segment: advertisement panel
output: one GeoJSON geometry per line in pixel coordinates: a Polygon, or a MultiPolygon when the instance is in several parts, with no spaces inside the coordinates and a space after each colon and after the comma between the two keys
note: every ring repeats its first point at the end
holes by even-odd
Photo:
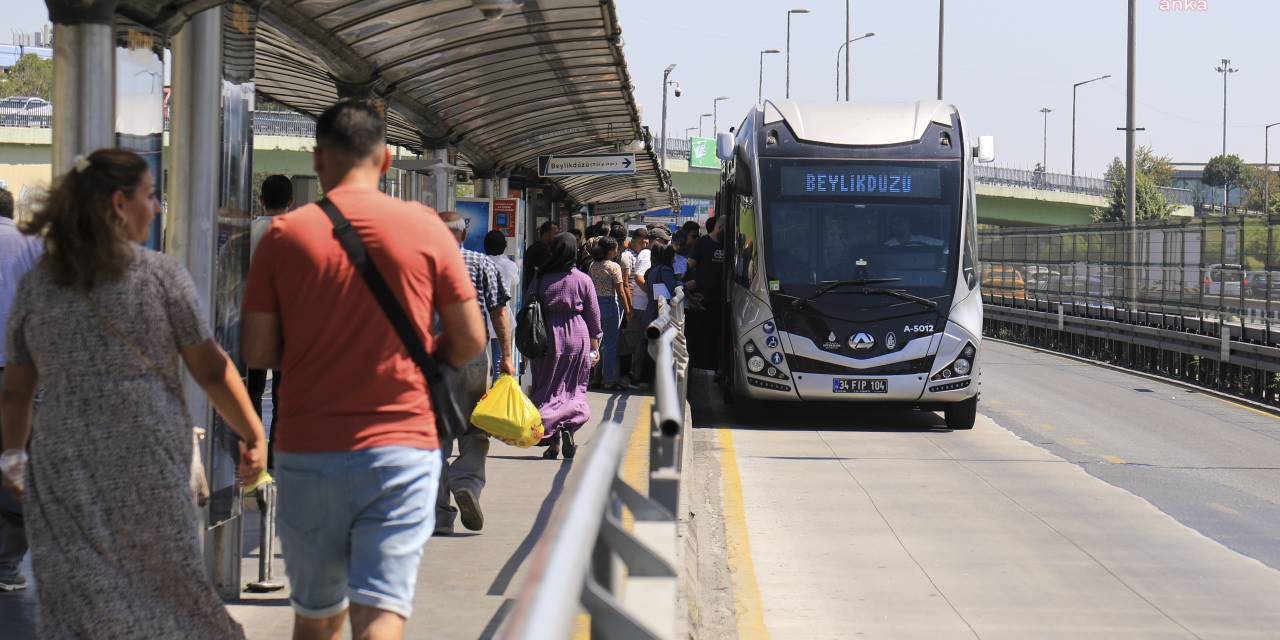
{"type": "Polygon", "coordinates": [[[690,167],[697,168],[720,169],[720,162],[716,155],[716,144],[714,138],[690,137],[690,167]]]}
{"type": "Polygon", "coordinates": [[[485,234],[490,230],[490,215],[492,204],[488,198],[456,198],[455,211],[466,221],[467,233],[463,246],[468,249],[482,253],[484,252],[483,241],[485,234]]]}
{"type": "Polygon", "coordinates": [[[493,200],[492,228],[503,232],[506,237],[514,238],[516,234],[516,226],[520,201],[517,199],[501,198],[493,200]]]}

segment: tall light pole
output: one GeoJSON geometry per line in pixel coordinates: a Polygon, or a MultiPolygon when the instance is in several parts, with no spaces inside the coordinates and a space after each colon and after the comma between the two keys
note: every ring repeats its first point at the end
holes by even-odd
{"type": "Polygon", "coordinates": [[[1077,89],[1081,86],[1112,77],[1108,74],[1073,84],[1072,115],[1071,159],[1071,174],[1074,178],[1076,174],[1076,121],[1077,89]]]}
{"type": "Polygon", "coordinates": [[[718,102],[730,99],[727,95],[714,98],[713,103],[713,138],[718,135],[718,102]]]}
{"type": "Polygon", "coordinates": [[[1042,161],[1041,166],[1044,171],[1047,172],[1047,116],[1052,110],[1046,107],[1042,107],[1039,111],[1043,114],[1044,118],[1042,150],[1042,161]]]}
{"type": "Polygon", "coordinates": [[[1276,126],[1280,125],[1280,121],[1264,126],[1264,159],[1263,182],[1263,210],[1264,214],[1269,214],[1269,184],[1270,180],[1269,157],[1269,129],[1276,126]]]}
{"type": "Polygon", "coordinates": [[[945,0],[939,0],[938,39],[938,43],[937,52],[938,56],[937,71],[937,100],[942,100],[943,96],[943,76],[944,42],[945,10],[945,0]]]}
{"type": "Polygon", "coordinates": [[[698,129],[699,133],[699,137],[703,137],[703,122],[706,117],[714,117],[714,114],[710,113],[705,113],[699,115],[699,124],[698,129]]]}
{"type": "MultiPolygon", "coordinates": [[[[1223,113],[1222,136],[1222,155],[1226,155],[1227,151],[1227,94],[1228,78],[1230,74],[1239,70],[1230,66],[1230,59],[1221,59],[1221,66],[1215,68],[1216,71],[1223,74],[1223,113]]],[[[1224,203],[1223,210],[1225,214],[1228,206],[1229,188],[1224,185],[1224,203]]]]}
{"type": "Polygon", "coordinates": [[[672,72],[676,67],[676,64],[670,64],[665,68],[663,78],[663,94],[662,111],[661,134],[661,150],[659,158],[661,168],[665,171],[665,166],[667,146],[667,101],[668,89],[671,84],[669,77],[672,72]]]}
{"type": "Polygon", "coordinates": [[[808,9],[802,8],[788,9],[787,16],[786,58],[786,75],[785,98],[789,99],[790,76],[791,26],[791,18],[792,14],[806,14],[810,12],[808,9]]]}
{"type": "Polygon", "coordinates": [[[759,73],[758,92],[758,106],[762,104],[763,65],[763,58],[765,54],[774,54],[781,53],[781,51],[777,49],[766,49],[760,51],[759,73]]]}
{"type": "Polygon", "coordinates": [[[697,127],[687,127],[685,130],[686,140],[690,137],[691,132],[697,129],[697,127]]]}
{"type": "MultiPolygon", "coordinates": [[[[846,88],[845,101],[849,101],[850,63],[850,51],[846,46],[845,53],[845,84],[846,88]]],[[[845,40],[846,44],[851,41],[851,11],[850,0],[846,0],[846,9],[845,40]]],[[[836,100],[839,100],[838,88],[839,84],[838,79],[839,55],[837,55],[837,93],[836,100]]]]}
{"type": "Polygon", "coordinates": [[[840,52],[842,48],[845,52],[846,68],[845,79],[846,83],[845,94],[845,101],[849,101],[849,70],[847,66],[849,58],[849,45],[854,42],[874,36],[875,32],[869,32],[861,36],[848,40],[840,46],[837,51],[836,62],[836,100],[839,101],[839,82],[840,52]]]}
{"type": "Polygon", "coordinates": [[[1136,295],[1137,289],[1136,271],[1132,268],[1137,256],[1136,224],[1137,204],[1136,174],[1138,169],[1136,151],[1136,0],[1128,0],[1127,47],[1126,127],[1126,250],[1125,259],[1126,263],[1125,294],[1126,300],[1136,295]]]}

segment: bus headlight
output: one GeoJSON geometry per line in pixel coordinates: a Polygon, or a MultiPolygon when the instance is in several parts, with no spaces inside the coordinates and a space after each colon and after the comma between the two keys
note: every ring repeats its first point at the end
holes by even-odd
{"type": "Polygon", "coordinates": [[[755,373],[759,373],[765,369],[765,361],[760,355],[753,355],[747,361],[747,366],[750,372],[755,373]]]}
{"type": "Polygon", "coordinates": [[[962,377],[971,375],[976,354],[976,347],[971,343],[966,343],[958,357],[946,367],[930,378],[933,381],[949,379],[953,377],[962,377]]]}

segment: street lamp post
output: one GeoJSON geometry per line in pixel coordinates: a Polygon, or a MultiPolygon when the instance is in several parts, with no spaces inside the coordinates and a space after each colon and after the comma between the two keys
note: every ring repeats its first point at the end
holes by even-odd
{"type": "Polygon", "coordinates": [[[849,101],[849,96],[850,92],[849,85],[849,72],[848,65],[850,44],[856,41],[875,36],[875,32],[869,32],[861,36],[848,40],[840,46],[837,51],[836,62],[836,100],[839,101],[839,78],[840,58],[841,48],[845,53],[846,67],[845,80],[846,84],[845,91],[845,101],[849,101]]]}
{"type": "Polygon", "coordinates": [[[943,96],[943,67],[944,45],[945,7],[945,0],[939,0],[938,39],[938,45],[937,52],[938,56],[937,71],[937,100],[942,100],[943,96]]]}
{"type": "MultiPolygon", "coordinates": [[[[846,46],[845,55],[845,84],[846,88],[845,101],[849,101],[850,63],[850,51],[846,46]]],[[[851,11],[850,0],[846,0],[846,11],[845,40],[847,44],[851,39],[851,11]]],[[[837,94],[836,99],[839,100],[838,89],[838,70],[837,72],[837,94]]],[[[837,70],[839,65],[839,57],[837,54],[837,70]]]]}
{"type": "Polygon", "coordinates": [[[763,58],[765,54],[774,54],[781,53],[781,51],[777,49],[766,49],[760,51],[759,66],[758,97],[758,105],[762,105],[763,66],[763,58]]]}
{"type": "Polygon", "coordinates": [[[1076,101],[1077,89],[1081,86],[1112,77],[1108,74],[1084,81],[1073,84],[1072,115],[1071,161],[1071,174],[1074,178],[1076,174],[1076,101]]]}
{"type": "Polygon", "coordinates": [[[792,14],[806,14],[810,12],[808,9],[802,8],[788,9],[787,16],[786,58],[786,75],[785,98],[789,99],[790,78],[791,24],[791,18],[792,14]]]}
{"type": "Polygon", "coordinates": [[[703,137],[703,122],[706,117],[713,117],[714,114],[710,113],[705,113],[699,115],[699,124],[698,129],[699,133],[699,137],[703,137]]]}
{"type": "MultiPolygon", "coordinates": [[[[1223,74],[1223,102],[1222,147],[1222,154],[1226,156],[1227,150],[1227,94],[1228,78],[1230,74],[1238,72],[1238,69],[1230,67],[1231,59],[1221,59],[1221,66],[1215,68],[1216,71],[1223,74]]],[[[1224,186],[1224,201],[1223,212],[1226,213],[1228,207],[1229,189],[1224,186]]]]}
{"type": "Polygon", "coordinates": [[[1042,161],[1041,166],[1047,174],[1047,116],[1052,110],[1046,107],[1040,108],[1040,112],[1044,115],[1044,122],[1042,148],[1042,161]]]}
{"type": "Polygon", "coordinates": [[[698,128],[696,127],[687,127],[685,131],[686,139],[690,138],[690,133],[698,128]]]}
{"type": "Polygon", "coordinates": [[[714,98],[713,103],[713,137],[718,136],[718,102],[730,99],[727,95],[714,98]]]}
{"type": "Polygon", "coordinates": [[[670,85],[669,76],[676,67],[676,64],[670,64],[664,69],[663,84],[662,120],[661,125],[661,150],[659,158],[661,168],[665,171],[665,166],[667,146],[667,101],[668,89],[670,85]]]}
{"type": "Polygon", "coordinates": [[[1270,180],[1269,157],[1269,128],[1280,125],[1280,121],[1264,126],[1264,159],[1263,182],[1263,210],[1264,214],[1269,214],[1269,184],[1270,180]]]}

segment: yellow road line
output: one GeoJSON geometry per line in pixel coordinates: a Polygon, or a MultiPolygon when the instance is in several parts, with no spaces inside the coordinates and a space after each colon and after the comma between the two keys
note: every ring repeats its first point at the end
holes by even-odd
{"type": "Polygon", "coordinates": [[[1080,438],[1066,438],[1064,442],[1077,446],[1086,446],[1090,443],[1088,441],[1080,438]]]}
{"type": "Polygon", "coordinates": [[[763,617],[763,608],[751,554],[745,518],[745,505],[732,433],[729,429],[721,428],[718,432],[723,489],[723,508],[730,573],[732,578],[738,636],[741,640],[766,640],[769,636],[763,617]]]}
{"type": "Polygon", "coordinates": [[[1046,431],[1053,431],[1057,428],[1051,424],[1047,423],[1041,423],[1036,426],[1040,429],[1046,431]]]}
{"type": "Polygon", "coordinates": [[[1103,459],[1109,463],[1114,464],[1120,465],[1129,464],[1126,460],[1117,456],[1111,455],[1102,455],[1103,459]]]}
{"type": "Polygon", "coordinates": [[[1212,509],[1224,513],[1237,516],[1242,515],[1238,511],[1230,507],[1220,503],[1212,501],[1210,501],[1205,504],[1212,509]]]}
{"type": "MultiPolygon", "coordinates": [[[[653,397],[643,397],[639,407],[626,452],[622,462],[621,479],[641,494],[647,496],[649,492],[649,450],[653,403],[653,397]]],[[[623,516],[623,527],[630,532],[635,522],[631,513],[624,509],[623,516]]]]}
{"type": "MultiPolygon", "coordinates": [[[[642,397],[638,413],[622,463],[621,479],[643,495],[648,495],[649,487],[648,477],[651,416],[654,401],[652,397],[642,397]]],[[[587,640],[591,639],[590,626],[591,615],[580,612],[575,618],[572,636],[573,640],[587,640]]],[[[629,531],[634,527],[634,516],[624,507],[622,517],[623,528],[629,531]]]]}

